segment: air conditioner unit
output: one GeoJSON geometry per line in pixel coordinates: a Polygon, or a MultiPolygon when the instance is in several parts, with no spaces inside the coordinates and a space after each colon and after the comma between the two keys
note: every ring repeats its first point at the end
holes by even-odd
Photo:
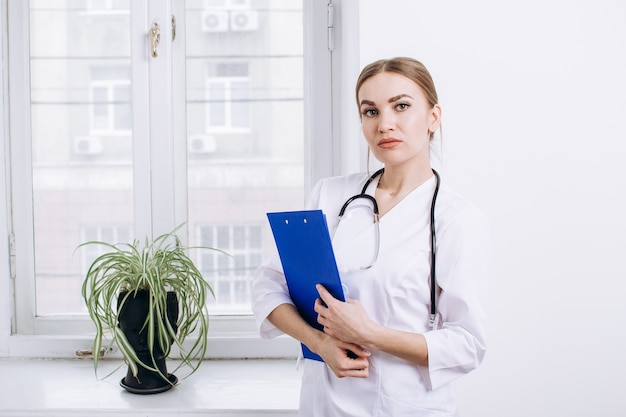
{"type": "Polygon", "coordinates": [[[87,136],[78,136],[74,138],[73,145],[73,149],[75,154],[80,155],[97,155],[102,153],[103,149],[102,141],[99,137],[87,136]]]}
{"type": "Polygon", "coordinates": [[[230,13],[230,30],[235,32],[240,31],[254,31],[258,29],[258,12],[251,10],[232,10],[230,13]]]}
{"type": "Polygon", "coordinates": [[[188,151],[190,154],[199,155],[207,154],[215,152],[217,149],[217,145],[214,136],[198,134],[196,135],[191,135],[188,139],[188,151]]]}
{"type": "Polygon", "coordinates": [[[201,16],[201,23],[202,31],[207,32],[225,32],[229,30],[229,15],[227,11],[204,11],[201,16]]]}

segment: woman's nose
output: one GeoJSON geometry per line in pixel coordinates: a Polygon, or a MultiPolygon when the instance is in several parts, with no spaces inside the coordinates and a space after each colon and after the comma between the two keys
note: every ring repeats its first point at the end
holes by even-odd
{"type": "Polygon", "coordinates": [[[381,133],[383,133],[394,130],[395,126],[395,118],[392,112],[381,112],[380,115],[379,122],[379,126],[378,128],[381,133]]]}

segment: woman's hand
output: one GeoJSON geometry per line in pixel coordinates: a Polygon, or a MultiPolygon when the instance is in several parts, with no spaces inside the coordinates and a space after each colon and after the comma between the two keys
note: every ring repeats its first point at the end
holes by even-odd
{"type": "Polygon", "coordinates": [[[335,298],[328,292],[324,286],[318,284],[316,287],[320,296],[316,301],[314,309],[318,315],[318,323],[324,326],[324,333],[329,335],[344,342],[350,343],[361,346],[368,346],[368,338],[376,325],[369,317],[359,301],[351,299],[343,302],[335,298]]]}
{"type": "Polygon", "coordinates": [[[316,347],[316,353],[321,356],[326,364],[334,373],[339,378],[347,377],[366,378],[369,376],[369,360],[370,352],[355,344],[347,343],[328,335],[324,335],[321,342],[316,347]]]}
{"type": "Polygon", "coordinates": [[[358,300],[348,299],[345,303],[333,297],[323,286],[318,284],[316,287],[320,296],[316,301],[314,308],[318,315],[317,321],[324,327],[324,334],[340,341],[358,346],[365,351],[369,349],[382,351],[409,361],[421,366],[428,367],[428,348],[423,334],[396,330],[382,326],[371,319],[358,300]]]}
{"type": "Polygon", "coordinates": [[[368,377],[369,361],[370,352],[360,346],[342,341],[327,334],[309,325],[300,315],[293,304],[285,303],[277,307],[268,315],[268,319],[282,331],[308,346],[311,350],[322,357],[329,368],[334,372],[337,377],[357,377],[364,378],[368,377]]]}

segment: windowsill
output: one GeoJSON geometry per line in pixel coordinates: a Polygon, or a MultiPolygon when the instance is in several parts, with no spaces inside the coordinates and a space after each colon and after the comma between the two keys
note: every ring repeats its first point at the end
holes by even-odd
{"type": "MultiPolygon", "coordinates": [[[[4,376],[0,382],[0,416],[44,416],[48,417],[96,415],[101,416],[201,416],[264,415],[297,416],[301,371],[296,370],[296,360],[206,360],[197,372],[186,379],[181,378],[189,371],[184,368],[176,372],[180,380],[177,386],[166,392],[153,395],[139,395],[128,393],[120,387],[119,383],[126,373],[125,365],[116,370],[121,362],[116,360],[102,361],[98,373],[99,377],[114,373],[105,379],[97,380],[94,374],[92,360],[54,360],[0,359],[0,374],[4,376]]],[[[168,361],[168,370],[173,371],[177,365],[177,361],[168,361]]]]}

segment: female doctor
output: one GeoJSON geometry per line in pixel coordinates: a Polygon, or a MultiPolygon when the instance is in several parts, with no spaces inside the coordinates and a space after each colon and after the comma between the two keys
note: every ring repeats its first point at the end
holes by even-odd
{"type": "Polygon", "coordinates": [[[269,338],[285,333],[305,344],[325,361],[305,360],[299,415],[324,417],[337,416],[459,416],[449,383],[476,368],[485,356],[485,332],[488,250],[487,223],[483,214],[444,185],[439,190],[439,178],[430,165],[430,142],[441,123],[441,111],[433,81],[427,69],[419,62],[409,57],[375,61],[364,68],[355,84],[363,134],[372,153],[384,166],[384,170],[373,175],[366,173],[324,179],[316,183],[306,208],[323,210],[333,237],[333,247],[348,301],[334,299],[323,286],[318,285],[319,298],[314,307],[324,331],[311,327],[300,317],[291,300],[278,258],[269,260],[257,270],[253,286],[253,309],[262,337],[269,338]],[[348,202],[346,211],[374,210],[374,200],[378,208],[379,224],[345,223],[341,207],[355,194],[359,197],[348,202]],[[431,275],[436,275],[435,291],[431,294],[431,275]],[[432,248],[436,249],[436,260],[431,266],[432,248]]]}

